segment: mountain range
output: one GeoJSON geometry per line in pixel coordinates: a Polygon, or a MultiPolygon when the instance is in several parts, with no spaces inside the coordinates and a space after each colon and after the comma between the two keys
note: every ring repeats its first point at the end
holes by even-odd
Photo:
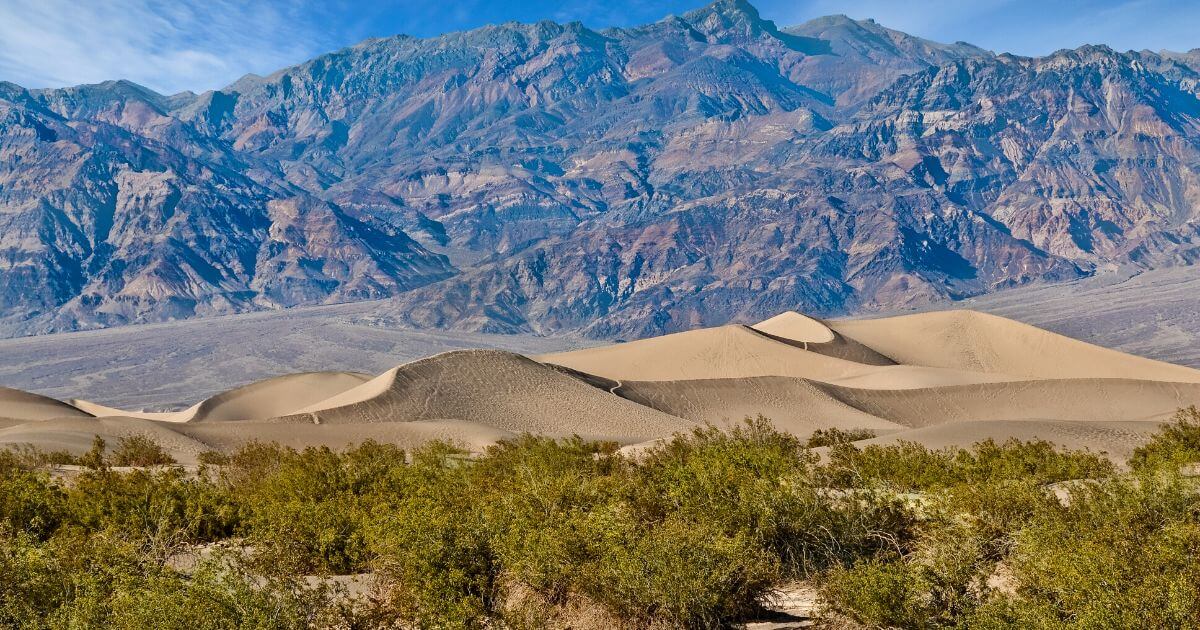
{"type": "Polygon", "coordinates": [[[0,333],[11,336],[296,306],[387,298],[386,319],[393,324],[489,332],[631,337],[760,318],[791,308],[827,315],[913,306],[1037,282],[1066,281],[1118,266],[1149,269],[1194,264],[1200,254],[1200,52],[1122,52],[1091,45],[1036,58],[993,53],[964,43],[940,44],[839,15],[781,29],[742,0],[720,0],[706,7],[641,27],[595,31],[579,23],[505,24],[425,39],[400,36],[371,40],[265,76],[247,76],[222,90],[166,96],[125,81],[37,91],[0,82],[0,333]]]}

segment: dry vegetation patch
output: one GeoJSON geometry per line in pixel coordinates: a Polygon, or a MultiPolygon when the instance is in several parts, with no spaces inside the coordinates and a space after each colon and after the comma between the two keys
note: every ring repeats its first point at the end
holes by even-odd
{"type": "Polygon", "coordinates": [[[1095,453],[1057,450],[1046,442],[982,442],[969,449],[932,450],[915,444],[855,447],[855,432],[828,432],[805,442],[776,430],[762,417],[725,431],[707,426],[675,437],[631,459],[610,443],[525,436],[499,444],[474,457],[450,445],[437,443],[409,452],[370,441],[345,451],[255,443],[230,455],[208,454],[197,472],[171,466],[153,441],[132,436],[110,450],[101,442],[73,463],[82,469],[69,479],[53,479],[47,469],[62,457],[29,449],[0,452],[0,625],[7,627],[158,627],[533,628],[708,628],[743,624],[777,601],[781,585],[802,583],[819,592],[825,616],[885,627],[1136,627],[1182,627],[1200,625],[1200,497],[1178,469],[1200,460],[1200,431],[1195,410],[1187,411],[1135,455],[1128,474],[1095,453]],[[816,445],[830,448],[825,462],[812,453],[816,445]]]}

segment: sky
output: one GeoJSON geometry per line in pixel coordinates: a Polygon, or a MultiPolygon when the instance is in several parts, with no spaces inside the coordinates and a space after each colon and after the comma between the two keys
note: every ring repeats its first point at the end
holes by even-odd
{"type": "MultiPolygon", "coordinates": [[[[402,34],[425,37],[507,21],[578,20],[593,28],[643,24],[702,6],[706,0],[400,0],[374,2],[357,0],[0,0],[0,78],[27,87],[53,87],[125,78],[164,93],[221,88],[247,73],[265,74],[368,38],[402,34]]],[[[837,12],[857,19],[872,18],[883,25],[937,41],[966,41],[997,52],[1038,55],[1087,43],[1106,44],[1118,49],[1185,50],[1200,47],[1200,1],[1188,0],[751,0],[763,16],[783,27],[837,12]]]]}

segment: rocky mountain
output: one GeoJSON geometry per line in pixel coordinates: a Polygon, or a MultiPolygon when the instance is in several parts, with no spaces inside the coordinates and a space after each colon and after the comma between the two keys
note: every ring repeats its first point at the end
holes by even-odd
{"type": "Polygon", "coordinates": [[[581,332],[598,337],[637,336],[763,316],[794,307],[821,315],[893,307],[984,293],[1037,280],[1066,280],[1115,264],[1155,267],[1192,264],[1200,255],[1200,64],[1196,53],[1118,52],[1094,45],[1034,59],[994,54],[964,43],[940,44],[839,15],[780,29],[743,0],[720,0],[704,8],[637,28],[595,31],[577,23],[504,24],[425,40],[402,36],[371,40],[265,77],[249,76],[218,92],[164,96],[125,82],[52,90],[0,86],[0,311],[9,335],[388,296],[385,319],[401,324],[500,332],[581,332]]]}

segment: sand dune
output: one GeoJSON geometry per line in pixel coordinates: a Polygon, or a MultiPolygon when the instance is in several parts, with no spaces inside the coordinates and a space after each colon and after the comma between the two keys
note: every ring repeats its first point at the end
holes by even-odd
{"type": "Polygon", "coordinates": [[[64,450],[77,454],[85,452],[90,448],[94,437],[100,436],[112,447],[120,438],[135,435],[148,436],[162,445],[179,460],[186,463],[194,461],[197,454],[208,448],[205,444],[176,432],[170,423],[134,418],[61,418],[22,424],[0,429],[0,445],[29,444],[48,451],[64,450]]]}
{"type": "Polygon", "coordinates": [[[501,350],[453,351],[400,366],[368,382],[280,420],[332,424],[448,419],[469,422],[507,431],[559,435],[578,435],[633,442],[684,430],[694,423],[626,400],[525,357],[501,350]]]}
{"type": "Polygon", "coordinates": [[[896,365],[895,361],[856,341],[835,332],[822,322],[793,311],[788,311],[752,326],[752,329],[773,339],[820,354],[868,365],[896,365]]]}
{"type": "Polygon", "coordinates": [[[867,388],[893,389],[1018,380],[1024,377],[1003,374],[910,365],[871,365],[819,353],[789,344],[745,326],[729,325],[722,327],[692,331],[615,345],[539,356],[539,360],[615,380],[665,381],[773,376],[789,376],[867,388]]]}
{"type": "Polygon", "coordinates": [[[991,315],[959,311],[869,320],[822,321],[789,311],[753,326],[732,325],[532,358],[497,350],[458,350],[403,364],[374,377],[354,372],[307,372],[269,379],[217,394],[182,411],[163,413],[128,411],[79,400],[70,404],[18,390],[0,389],[0,444],[30,443],[48,449],[87,450],[95,434],[113,442],[125,435],[147,434],[164,444],[183,463],[207,448],[230,451],[252,440],[276,441],[297,448],[313,445],[339,447],[373,438],[407,447],[444,439],[475,449],[524,433],[612,440],[628,445],[645,445],[704,423],[720,424],[762,414],[782,429],[804,437],[819,428],[868,428],[877,432],[876,443],[908,438],[931,446],[966,445],[983,438],[1043,438],[1066,445],[1125,455],[1179,408],[1200,403],[1200,371],[1115,352],[991,315]]]}
{"type": "Polygon", "coordinates": [[[90,417],[88,413],[71,405],[54,399],[23,391],[0,387],[0,417],[14,420],[35,421],[67,417],[90,417]]]}
{"type": "Polygon", "coordinates": [[[777,428],[800,435],[806,435],[820,428],[869,428],[881,433],[905,429],[909,427],[867,413],[843,402],[809,381],[791,377],[766,376],[746,378],[673,381],[626,381],[615,391],[623,397],[666,413],[702,423],[722,424],[761,414],[769,418],[777,428]]]}
{"type": "Polygon", "coordinates": [[[835,341],[835,334],[825,323],[794,311],[788,311],[753,325],[752,328],[760,332],[802,343],[825,344],[835,341]]]}
{"type": "Polygon", "coordinates": [[[277,442],[285,446],[301,449],[312,446],[325,446],[336,449],[359,444],[368,439],[397,445],[403,448],[414,448],[435,440],[448,442],[477,452],[498,441],[515,437],[516,433],[479,424],[454,420],[424,420],[420,421],[342,424],[335,425],[293,424],[273,422],[203,423],[181,425],[172,429],[215,450],[229,452],[251,441],[277,442]]]}
{"type": "Polygon", "coordinates": [[[816,384],[833,398],[863,412],[909,427],[991,420],[1049,419],[1078,422],[1141,420],[1163,421],[1180,408],[1200,404],[1200,384],[1178,383],[1125,379],[1065,379],[983,384],[904,390],[857,389],[824,384],[816,384]]]}
{"type": "Polygon", "coordinates": [[[902,364],[1006,374],[1040,378],[1134,378],[1165,381],[1200,382],[1200,371],[1194,369],[1139,357],[1096,346],[997,316],[978,312],[961,310],[925,313],[880,319],[832,321],[829,325],[835,332],[857,341],[902,364]]]}
{"type": "Polygon", "coordinates": [[[369,375],[350,372],[308,372],[281,376],[256,382],[215,395],[187,409],[176,412],[149,412],[122,410],[82,400],[73,400],[72,404],[96,417],[126,417],[173,422],[228,421],[261,419],[286,415],[327,399],[371,380],[369,375]]]}

